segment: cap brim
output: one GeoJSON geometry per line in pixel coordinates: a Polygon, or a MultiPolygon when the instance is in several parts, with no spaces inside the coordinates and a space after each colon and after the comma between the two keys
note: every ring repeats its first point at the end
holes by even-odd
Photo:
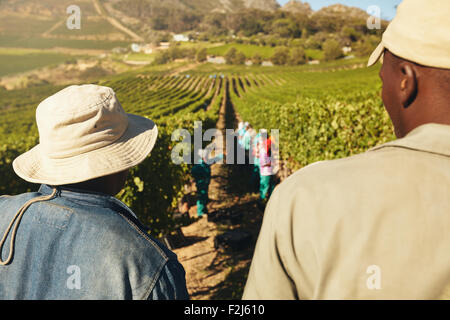
{"type": "Polygon", "coordinates": [[[13,163],[13,168],[18,176],[27,181],[34,183],[53,185],[60,185],[77,183],[109,175],[123,171],[135,166],[145,160],[153,148],[157,140],[158,130],[156,124],[149,119],[134,115],[128,114],[128,128],[118,140],[107,146],[79,155],[70,158],[62,159],[52,159],[47,157],[39,144],[27,152],[15,159],[13,163]]]}
{"type": "Polygon", "coordinates": [[[384,44],[381,42],[372,53],[368,61],[368,62],[367,66],[369,67],[374,65],[382,56],[384,52],[385,48],[384,44]]]}

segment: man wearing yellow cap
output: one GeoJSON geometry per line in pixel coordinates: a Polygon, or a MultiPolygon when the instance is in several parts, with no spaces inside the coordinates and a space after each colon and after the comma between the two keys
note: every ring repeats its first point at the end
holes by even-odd
{"type": "Polygon", "coordinates": [[[13,168],[17,175],[29,182],[42,184],[38,191],[14,196],[1,196],[0,202],[0,300],[11,299],[188,299],[184,270],[174,253],[148,235],[147,230],[128,207],[114,197],[124,186],[129,169],[145,160],[155,145],[158,131],[154,122],[146,118],[125,113],[112,88],[94,85],[69,86],[41,102],[35,112],[40,138],[39,144],[13,161],[13,168]]]}
{"type": "Polygon", "coordinates": [[[450,2],[446,0],[405,0],[399,5],[397,14],[384,33],[381,43],[370,58],[369,65],[374,64],[383,54],[384,58],[380,74],[383,84],[383,101],[394,125],[398,139],[358,155],[343,159],[318,163],[303,168],[284,181],[274,192],[268,204],[244,293],[244,299],[431,299],[450,298],[450,238],[448,228],[450,224],[450,79],[450,2]]]}

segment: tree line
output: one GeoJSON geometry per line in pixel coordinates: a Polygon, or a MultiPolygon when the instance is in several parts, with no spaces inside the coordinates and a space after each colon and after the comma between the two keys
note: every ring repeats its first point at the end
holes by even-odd
{"type": "Polygon", "coordinates": [[[144,0],[123,0],[116,3],[116,7],[128,15],[137,18],[142,24],[141,29],[150,32],[151,38],[155,38],[155,30],[159,37],[172,33],[188,33],[190,37],[197,40],[220,41],[227,39],[231,36],[243,38],[257,38],[264,45],[277,45],[277,39],[303,39],[313,46],[318,40],[314,35],[319,34],[318,39],[325,34],[336,34],[344,42],[354,42],[363,41],[369,35],[380,35],[387,25],[387,21],[382,21],[381,30],[367,28],[367,15],[362,10],[356,14],[349,12],[318,11],[312,14],[306,11],[288,11],[280,9],[273,11],[267,11],[255,9],[244,9],[226,13],[218,12],[204,12],[182,8],[174,4],[170,6],[166,3],[144,0]]]}
{"type": "MultiPolygon", "coordinates": [[[[249,62],[253,65],[260,65],[265,61],[269,61],[276,65],[300,65],[305,64],[312,59],[308,56],[301,42],[296,45],[283,45],[275,47],[272,55],[268,58],[263,57],[259,52],[252,55],[248,55],[232,46],[224,55],[225,63],[231,65],[243,65],[249,62]]],[[[171,62],[178,59],[186,59],[199,62],[205,62],[208,57],[208,53],[207,48],[202,48],[196,49],[195,47],[185,48],[176,43],[172,43],[169,49],[160,51],[155,57],[153,64],[163,64],[171,62]]],[[[328,61],[335,60],[344,57],[340,41],[333,38],[325,40],[320,46],[323,53],[323,60],[328,61]]],[[[368,48],[354,52],[358,55],[368,55],[375,47],[380,39],[374,36],[368,48]]]]}

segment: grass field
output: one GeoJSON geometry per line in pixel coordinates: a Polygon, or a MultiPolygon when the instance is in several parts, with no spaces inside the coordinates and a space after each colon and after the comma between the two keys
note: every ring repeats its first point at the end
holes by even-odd
{"type": "Polygon", "coordinates": [[[108,50],[117,47],[128,47],[131,42],[127,41],[118,41],[96,40],[87,40],[65,39],[59,39],[36,37],[24,37],[20,38],[15,36],[1,35],[0,38],[0,47],[7,48],[29,48],[46,49],[62,47],[62,48],[83,49],[89,49],[108,50]]]}
{"type": "Polygon", "coordinates": [[[123,47],[128,46],[131,42],[120,40],[122,33],[111,25],[108,21],[101,17],[97,16],[91,2],[85,1],[71,1],[61,0],[57,5],[64,9],[60,15],[56,14],[50,16],[46,16],[17,14],[13,13],[0,15],[0,48],[29,48],[46,49],[60,47],[78,49],[96,49],[107,50],[117,47],[123,47]],[[67,16],[65,12],[66,4],[75,4],[79,5],[83,13],[82,26],[82,30],[67,30],[65,21],[61,19],[67,16]],[[114,34],[111,38],[106,40],[86,39],[71,39],[66,37],[72,35],[77,37],[90,36],[101,36],[110,34],[114,34]],[[43,36],[58,23],[60,23],[59,27],[52,31],[47,36],[43,36]],[[50,36],[60,36],[64,38],[53,38],[50,36]]]}
{"type": "Polygon", "coordinates": [[[254,73],[258,74],[263,73],[276,73],[282,71],[309,72],[326,72],[344,68],[350,69],[352,68],[364,66],[367,62],[367,58],[354,58],[349,60],[343,59],[326,62],[322,62],[316,65],[311,65],[307,64],[296,66],[275,66],[271,67],[259,66],[223,65],[208,63],[202,64],[195,68],[191,73],[214,74],[218,73],[229,74],[239,74],[254,73]]]}
{"type": "Polygon", "coordinates": [[[306,57],[312,60],[323,60],[324,56],[324,54],[322,50],[316,49],[306,49],[305,52],[306,57]]]}
{"type": "Polygon", "coordinates": [[[82,24],[79,29],[69,30],[65,24],[62,24],[57,28],[51,32],[51,35],[66,36],[72,37],[75,36],[81,37],[79,36],[105,35],[113,33],[121,33],[117,29],[112,26],[105,18],[99,17],[93,18],[86,18],[82,20],[82,24]]]}
{"type": "MultiPolygon", "coordinates": [[[[213,47],[209,47],[207,50],[210,55],[224,56],[229,49],[233,47],[242,52],[249,58],[253,57],[257,52],[263,59],[269,59],[274,53],[276,48],[269,46],[262,46],[247,44],[238,44],[235,43],[231,44],[226,44],[218,46],[213,47]]],[[[323,51],[316,49],[306,49],[305,52],[306,56],[311,60],[322,60],[324,56],[323,51]]]]}
{"type": "Polygon", "coordinates": [[[150,54],[140,53],[130,53],[125,56],[125,61],[136,61],[145,62],[149,62],[149,63],[153,61],[155,57],[155,55],[154,53],[150,54]]]}
{"type": "Polygon", "coordinates": [[[62,63],[74,57],[73,56],[66,54],[48,52],[44,52],[37,50],[22,50],[18,49],[10,50],[0,49],[0,77],[28,71],[51,65],[62,63]]]}
{"type": "Polygon", "coordinates": [[[52,27],[58,20],[54,18],[42,18],[30,16],[6,15],[2,14],[0,17],[0,36],[7,36],[22,37],[25,35],[29,37],[36,37],[40,35],[52,27]]]}
{"type": "Polygon", "coordinates": [[[270,58],[274,52],[274,48],[267,46],[261,46],[245,44],[225,44],[220,46],[208,48],[208,54],[212,55],[223,56],[225,55],[227,51],[233,47],[242,52],[248,57],[252,57],[257,53],[264,58],[270,58]]]}

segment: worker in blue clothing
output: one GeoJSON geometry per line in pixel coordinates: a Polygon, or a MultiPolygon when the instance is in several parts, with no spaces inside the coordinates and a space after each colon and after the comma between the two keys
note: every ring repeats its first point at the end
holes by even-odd
{"type": "Polygon", "coordinates": [[[244,143],[244,137],[247,131],[249,123],[247,122],[240,122],[238,126],[238,142],[239,146],[243,149],[245,148],[244,143]]]}
{"type": "Polygon", "coordinates": [[[207,204],[209,201],[208,192],[211,176],[211,169],[206,158],[207,156],[206,150],[200,149],[198,153],[199,157],[198,163],[194,164],[191,170],[191,174],[195,180],[197,191],[197,216],[202,218],[203,214],[207,214],[207,204]]]}
{"type": "Polygon", "coordinates": [[[254,187],[254,191],[258,191],[259,193],[260,185],[260,153],[259,153],[261,142],[262,144],[262,134],[267,134],[267,130],[265,129],[261,129],[255,136],[252,142],[251,150],[252,152],[251,153],[253,157],[252,178],[251,180],[254,187]]]}

